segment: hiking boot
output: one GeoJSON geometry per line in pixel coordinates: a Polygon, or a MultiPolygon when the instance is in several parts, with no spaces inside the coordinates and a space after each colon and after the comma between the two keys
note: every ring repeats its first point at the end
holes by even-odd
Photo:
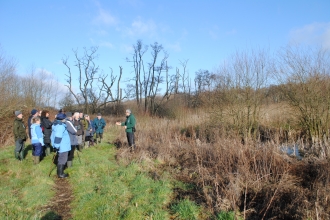
{"type": "Polygon", "coordinates": [[[45,155],[48,156],[50,155],[50,147],[46,147],[45,151],[45,155]]]}
{"type": "Polygon", "coordinates": [[[35,165],[39,164],[40,160],[40,157],[38,156],[34,156],[34,163],[35,165]]]}
{"type": "Polygon", "coordinates": [[[57,172],[58,178],[67,178],[68,176],[68,174],[65,174],[64,171],[64,166],[66,165],[62,164],[58,164],[57,167],[57,172]]]}
{"type": "Polygon", "coordinates": [[[15,152],[15,158],[19,160],[20,160],[19,152],[15,152]]]}
{"type": "Polygon", "coordinates": [[[72,167],[72,161],[67,161],[67,165],[68,169],[70,167],[72,167]]]}
{"type": "Polygon", "coordinates": [[[24,151],[22,149],[19,154],[20,159],[21,161],[24,160],[24,151]]]}

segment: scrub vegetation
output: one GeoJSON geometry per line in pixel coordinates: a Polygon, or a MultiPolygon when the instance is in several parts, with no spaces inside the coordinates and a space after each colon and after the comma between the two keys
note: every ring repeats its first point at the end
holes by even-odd
{"type": "MultiPolygon", "coordinates": [[[[55,217],[81,219],[255,219],[330,219],[330,107],[330,51],[323,48],[309,48],[290,46],[281,49],[274,55],[263,49],[236,52],[214,71],[202,70],[197,71],[194,79],[190,78],[187,68],[188,60],[181,62],[183,68],[177,68],[175,75],[171,76],[166,61],[168,57],[159,43],[151,45],[152,62],[148,62],[143,55],[148,49],[138,40],[133,55],[129,62],[134,62],[135,83],[128,85],[127,94],[130,100],[124,102],[121,92],[116,95],[108,92],[112,88],[105,83],[106,75],[100,78],[102,88],[96,97],[93,90],[81,81],[87,87],[82,89],[85,93],[74,93],[65,97],[60,104],[69,110],[82,109],[94,116],[99,110],[107,121],[105,143],[85,150],[75,157],[74,166],[66,170],[71,176],[66,182],[69,188],[65,191],[72,194],[67,201],[70,211],[58,209],[58,180],[54,176],[47,178],[51,162],[50,156],[34,167],[28,150],[25,162],[20,162],[13,158],[12,111],[20,108],[27,120],[29,110],[35,107],[49,108],[54,115],[56,110],[45,104],[54,91],[48,90],[34,92],[33,88],[46,88],[37,83],[45,83],[43,77],[33,78],[19,78],[14,72],[15,64],[10,60],[0,59],[0,108],[3,120],[1,124],[0,143],[2,144],[0,158],[1,184],[0,219],[51,219],[55,217]],[[115,126],[115,121],[123,121],[124,113],[127,108],[131,109],[137,120],[135,137],[137,148],[133,154],[128,149],[124,129],[115,126]],[[85,96],[85,102],[79,103],[73,99],[74,94],[85,96]],[[159,89],[162,84],[166,86],[165,95],[159,95],[159,89]],[[24,84],[24,92],[17,89],[24,84]],[[156,60],[162,54],[163,60],[156,60]]],[[[119,82],[111,73],[111,85],[116,85],[119,93],[119,82]]],[[[87,58],[94,60],[86,49],[87,58]]],[[[73,71],[69,78],[78,76],[73,71]]],[[[85,73],[87,78],[89,68],[85,68],[85,73]]]]}

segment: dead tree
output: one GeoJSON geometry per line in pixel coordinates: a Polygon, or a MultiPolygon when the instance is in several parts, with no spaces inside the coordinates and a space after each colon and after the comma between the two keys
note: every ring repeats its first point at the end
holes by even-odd
{"type": "Polygon", "coordinates": [[[88,115],[89,111],[89,99],[93,90],[93,83],[95,79],[97,79],[96,75],[99,69],[99,68],[94,61],[97,57],[96,53],[99,47],[91,47],[89,50],[84,47],[84,54],[81,58],[78,54],[78,50],[73,50],[74,55],[76,60],[74,65],[78,70],[78,75],[79,93],[73,89],[73,75],[70,67],[68,63],[68,57],[62,59],[62,63],[68,68],[67,81],[68,85],[66,85],[78,104],[80,106],[84,105],[84,110],[88,115]]]}
{"type": "Polygon", "coordinates": [[[134,81],[135,79],[135,94],[137,105],[140,106],[142,101],[143,89],[143,82],[144,68],[143,57],[145,53],[148,49],[148,46],[144,46],[141,40],[138,40],[136,44],[137,45],[133,45],[134,52],[133,55],[133,59],[131,60],[130,61],[127,57],[126,60],[128,62],[132,62],[133,64],[135,76],[134,81]]]}

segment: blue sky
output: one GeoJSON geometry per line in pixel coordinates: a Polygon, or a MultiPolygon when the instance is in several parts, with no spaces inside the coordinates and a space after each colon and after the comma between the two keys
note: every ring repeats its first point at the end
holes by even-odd
{"type": "Polygon", "coordinates": [[[124,80],[128,78],[133,70],[130,63],[125,62],[126,57],[130,58],[132,53],[132,46],[140,38],[144,44],[148,45],[159,42],[169,54],[168,65],[174,67],[172,75],[176,67],[180,67],[180,61],[188,60],[187,69],[192,77],[200,69],[213,71],[228,57],[236,51],[254,48],[268,48],[275,51],[291,42],[318,45],[330,48],[330,0],[226,0],[110,0],[106,1],[86,0],[58,0],[54,1],[40,0],[0,0],[0,43],[7,56],[14,57],[18,62],[17,72],[24,75],[32,66],[43,69],[57,76],[61,83],[65,84],[66,68],[60,60],[66,56],[70,57],[69,61],[73,61],[72,49],[77,49],[82,52],[84,47],[99,46],[98,57],[96,62],[105,73],[109,72],[109,67],[113,68],[115,76],[119,71],[118,66],[123,66],[124,80]]]}

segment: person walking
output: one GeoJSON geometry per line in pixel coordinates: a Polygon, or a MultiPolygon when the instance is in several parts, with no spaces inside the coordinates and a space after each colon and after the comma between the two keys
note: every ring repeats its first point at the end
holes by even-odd
{"type": "Polygon", "coordinates": [[[33,149],[34,165],[39,164],[40,160],[40,156],[41,157],[43,152],[44,140],[42,130],[40,126],[41,122],[40,117],[38,116],[32,118],[31,133],[31,141],[33,149]]]}
{"type": "Polygon", "coordinates": [[[52,130],[52,124],[53,124],[49,119],[49,111],[47,110],[43,110],[41,114],[41,128],[44,135],[44,155],[46,156],[50,155],[50,151],[51,144],[50,146],[51,141],[50,138],[52,130]]]}
{"type": "Polygon", "coordinates": [[[98,113],[96,118],[93,120],[93,124],[95,129],[96,137],[96,141],[97,143],[101,143],[101,141],[103,137],[104,127],[106,126],[106,122],[105,121],[102,117],[101,113],[98,113]]]}
{"type": "Polygon", "coordinates": [[[13,130],[15,142],[15,148],[14,152],[15,158],[22,161],[24,158],[25,142],[27,138],[26,129],[26,128],[23,122],[23,116],[22,112],[17,110],[16,112],[15,110],[15,116],[16,116],[14,121],[13,130]]]}
{"type": "Polygon", "coordinates": [[[67,130],[69,134],[70,138],[71,149],[68,154],[67,167],[71,167],[73,164],[73,162],[75,150],[78,146],[78,143],[76,133],[77,131],[74,125],[73,126],[72,118],[72,114],[71,112],[67,112],[66,115],[66,122],[65,122],[67,126],[67,130]]]}
{"type": "Polygon", "coordinates": [[[135,130],[136,120],[133,114],[132,114],[130,109],[127,109],[126,112],[126,120],[123,122],[116,122],[116,125],[120,126],[124,126],[126,133],[128,144],[130,148],[131,152],[133,152],[134,151],[136,147],[135,146],[135,139],[134,134],[135,130]]]}
{"type": "Polygon", "coordinates": [[[76,130],[76,136],[78,143],[78,150],[81,151],[82,151],[83,147],[83,140],[82,140],[84,129],[82,124],[80,120],[78,119],[80,119],[79,112],[75,112],[73,116],[73,121],[72,121],[74,126],[76,130]]]}
{"type": "Polygon", "coordinates": [[[53,124],[52,126],[51,143],[58,153],[57,174],[59,179],[60,178],[65,178],[69,175],[64,173],[65,164],[67,163],[68,155],[69,151],[71,150],[71,146],[69,134],[67,130],[67,126],[65,122],[66,115],[62,113],[58,113],[60,114],[57,114],[56,119],[53,124]]]}

